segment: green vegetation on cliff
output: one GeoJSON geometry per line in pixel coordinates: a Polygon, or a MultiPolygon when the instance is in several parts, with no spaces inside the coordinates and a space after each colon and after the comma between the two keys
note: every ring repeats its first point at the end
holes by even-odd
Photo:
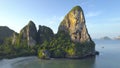
{"type": "Polygon", "coordinates": [[[51,41],[54,36],[54,34],[51,28],[47,27],[48,26],[43,26],[39,25],[38,35],[38,39],[37,39],[39,44],[41,44],[45,41],[51,41]]]}
{"type": "MultiPolygon", "coordinates": [[[[45,41],[39,48],[39,50],[44,50],[48,51],[49,53],[49,57],[58,58],[78,58],[92,54],[90,52],[94,51],[95,44],[93,43],[95,42],[91,42],[85,43],[87,42],[83,43],[76,43],[71,40],[69,35],[67,33],[63,32],[58,32],[60,33],[56,34],[52,41],[49,42],[45,41]]],[[[38,54],[41,54],[41,52],[39,51],[38,54]]],[[[39,57],[41,57],[40,55],[39,57]]]]}
{"type": "Polygon", "coordinates": [[[37,32],[35,24],[31,21],[29,21],[28,25],[27,25],[21,30],[19,34],[14,32],[12,35],[14,36],[10,37],[5,37],[7,38],[3,41],[5,41],[4,43],[0,45],[0,56],[1,60],[3,58],[11,58],[23,56],[31,56],[35,55],[35,56],[39,55],[40,57],[40,54],[38,54],[38,48],[43,45],[45,44],[43,44],[46,40],[46,42],[50,42],[54,36],[54,34],[52,30],[48,27],[44,26],[39,26],[39,30],[37,32]],[[32,43],[36,42],[35,43],[35,44],[32,43]]]}

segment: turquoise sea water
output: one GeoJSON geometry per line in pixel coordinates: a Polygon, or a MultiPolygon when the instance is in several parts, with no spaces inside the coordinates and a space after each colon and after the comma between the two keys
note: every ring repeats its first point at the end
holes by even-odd
{"type": "Polygon", "coordinates": [[[0,60],[0,68],[120,68],[120,41],[116,40],[94,40],[94,41],[96,44],[96,50],[100,52],[100,55],[95,57],[92,57],[84,59],[76,59],[78,60],[72,59],[59,59],[43,60],[39,59],[36,57],[23,57],[12,59],[6,59],[0,60]]]}

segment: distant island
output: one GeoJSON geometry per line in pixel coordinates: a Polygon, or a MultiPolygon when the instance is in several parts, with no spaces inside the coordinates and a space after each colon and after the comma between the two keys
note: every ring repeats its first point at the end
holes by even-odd
{"type": "Polygon", "coordinates": [[[112,38],[108,37],[109,36],[105,36],[98,39],[103,40],[120,40],[120,36],[112,38]]]}
{"type": "Polygon", "coordinates": [[[103,40],[112,40],[110,37],[106,36],[99,39],[103,40]]]}
{"type": "Polygon", "coordinates": [[[52,29],[46,26],[43,26],[39,25],[39,29],[37,31],[36,26],[33,21],[29,21],[29,22],[26,26],[21,29],[20,33],[18,33],[10,29],[9,27],[5,26],[0,26],[0,59],[7,58],[12,58],[24,56],[38,56],[38,57],[43,59],[56,58],[81,58],[89,56],[93,56],[99,53],[95,51],[95,44],[92,40],[89,34],[85,24],[85,19],[83,11],[81,7],[80,6],[76,6],[72,8],[64,18],[62,22],[61,22],[59,26],[58,31],[55,35],[52,30],[52,29]]]}

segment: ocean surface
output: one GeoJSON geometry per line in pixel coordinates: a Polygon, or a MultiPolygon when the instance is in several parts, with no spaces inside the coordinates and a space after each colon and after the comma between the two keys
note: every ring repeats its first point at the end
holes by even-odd
{"type": "Polygon", "coordinates": [[[76,59],[72,60],[74,59],[58,59],[44,60],[38,59],[38,58],[33,56],[29,57],[22,57],[11,59],[6,59],[0,60],[0,68],[120,68],[120,40],[94,40],[94,41],[96,44],[96,50],[100,52],[100,55],[95,57],[91,57],[83,59],[79,59],[75,60],[76,59]]]}

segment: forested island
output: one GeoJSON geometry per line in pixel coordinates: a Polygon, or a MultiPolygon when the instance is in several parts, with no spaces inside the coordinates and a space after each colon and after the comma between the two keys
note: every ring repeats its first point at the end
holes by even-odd
{"type": "Polygon", "coordinates": [[[62,22],[60,24],[58,28],[58,31],[55,35],[52,30],[52,29],[46,26],[43,26],[39,25],[39,29],[37,31],[36,26],[33,21],[29,21],[29,22],[26,26],[21,29],[20,33],[18,33],[10,29],[9,27],[5,26],[0,26],[0,59],[7,58],[12,58],[26,56],[38,56],[38,57],[43,59],[50,58],[80,58],[88,56],[93,56],[97,53],[95,50],[95,44],[92,40],[87,30],[85,23],[85,19],[83,11],[81,7],[80,6],[76,6],[72,8],[64,18],[62,22]]]}

